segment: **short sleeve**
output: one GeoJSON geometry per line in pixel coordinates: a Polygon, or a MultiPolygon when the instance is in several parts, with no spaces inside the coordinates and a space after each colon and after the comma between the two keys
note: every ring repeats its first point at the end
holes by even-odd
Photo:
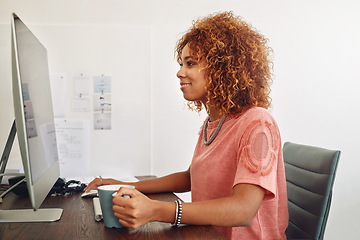
{"type": "Polygon", "coordinates": [[[241,183],[246,183],[258,185],[267,190],[267,194],[272,193],[274,197],[276,194],[276,173],[279,150],[281,144],[279,131],[274,121],[269,113],[265,112],[254,112],[248,116],[244,122],[246,125],[245,129],[241,137],[237,160],[238,163],[235,178],[234,185],[241,183]]]}

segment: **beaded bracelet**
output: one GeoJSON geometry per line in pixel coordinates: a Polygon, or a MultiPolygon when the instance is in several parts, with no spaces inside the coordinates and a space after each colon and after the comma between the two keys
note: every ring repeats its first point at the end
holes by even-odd
{"type": "Polygon", "coordinates": [[[174,223],[170,224],[173,226],[175,226],[177,221],[178,215],[178,203],[179,202],[175,201],[176,206],[176,210],[175,215],[174,223]]]}
{"type": "Polygon", "coordinates": [[[182,203],[180,199],[178,199],[175,201],[176,205],[175,221],[172,225],[175,227],[178,227],[180,225],[182,213],[182,203]]]}

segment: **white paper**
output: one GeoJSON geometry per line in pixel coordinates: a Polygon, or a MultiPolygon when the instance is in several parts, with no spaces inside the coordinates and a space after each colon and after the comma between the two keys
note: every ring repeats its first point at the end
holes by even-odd
{"type": "Polygon", "coordinates": [[[95,76],[94,79],[94,93],[111,93],[111,78],[108,76],[95,76]]]}
{"type": "Polygon", "coordinates": [[[110,130],[111,128],[111,113],[107,112],[102,112],[100,113],[95,113],[94,116],[94,129],[97,130],[110,130]]]}
{"type": "Polygon", "coordinates": [[[60,174],[62,177],[75,176],[89,176],[89,169],[90,159],[89,155],[90,149],[90,121],[68,120],[61,120],[57,119],[55,122],[56,133],[57,139],[58,153],[60,166],[60,174]]]}
{"type": "Polygon", "coordinates": [[[81,75],[81,76],[73,78],[73,94],[76,96],[80,96],[89,95],[90,91],[90,82],[89,77],[81,75]]]}
{"type": "Polygon", "coordinates": [[[61,117],[65,117],[66,107],[66,79],[64,75],[58,74],[56,75],[52,75],[51,78],[51,90],[53,106],[54,116],[59,118],[61,117]]]}
{"type": "Polygon", "coordinates": [[[72,112],[89,112],[90,110],[90,99],[87,97],[75,97],[72,99],[72,103],[71,106],[72,112]]]}
{"type": "Polygon", "coordinates": [[[103,218],[100,202],[99,198],[98,197],[94,197],[96,198],[93,198],[93,204],[95,216],[95,221],[101,221],[103,218]]]}

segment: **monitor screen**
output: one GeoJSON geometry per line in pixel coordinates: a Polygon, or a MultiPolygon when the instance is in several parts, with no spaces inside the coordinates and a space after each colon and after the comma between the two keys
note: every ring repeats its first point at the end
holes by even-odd
{"type": "MultiPolygon", "coordinates": [[[[29,214],[32,214],[36,221],[38,214],[41,221],[43,217],[38,210],[54,184],[60,175],[53,111],[50,84],[47,55],[47,50],[16,14],[13,14],[11,23],[12,37],[11,45],[12,59],[12,72],[13,98],[17,136],[23,165],[25,177],[30,198],[32,204],[32,208],[29,214]]],[[[19,218],[23,217],[25,213],[21,211],[19,218]]],[[[44,215],[49,215],[48,210],[44,215]]],[[[13,211],[12,215],[17,214],[13,211]]]]}

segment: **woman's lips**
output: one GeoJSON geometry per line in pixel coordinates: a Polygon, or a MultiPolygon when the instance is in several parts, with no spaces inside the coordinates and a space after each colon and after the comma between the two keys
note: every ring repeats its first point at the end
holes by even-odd
{"type": "Polygon", "coordinates": [[[181,87],[180,89],[182,90],[187,87],[191,85],[191,83],[180,83],[181,87]]]}

